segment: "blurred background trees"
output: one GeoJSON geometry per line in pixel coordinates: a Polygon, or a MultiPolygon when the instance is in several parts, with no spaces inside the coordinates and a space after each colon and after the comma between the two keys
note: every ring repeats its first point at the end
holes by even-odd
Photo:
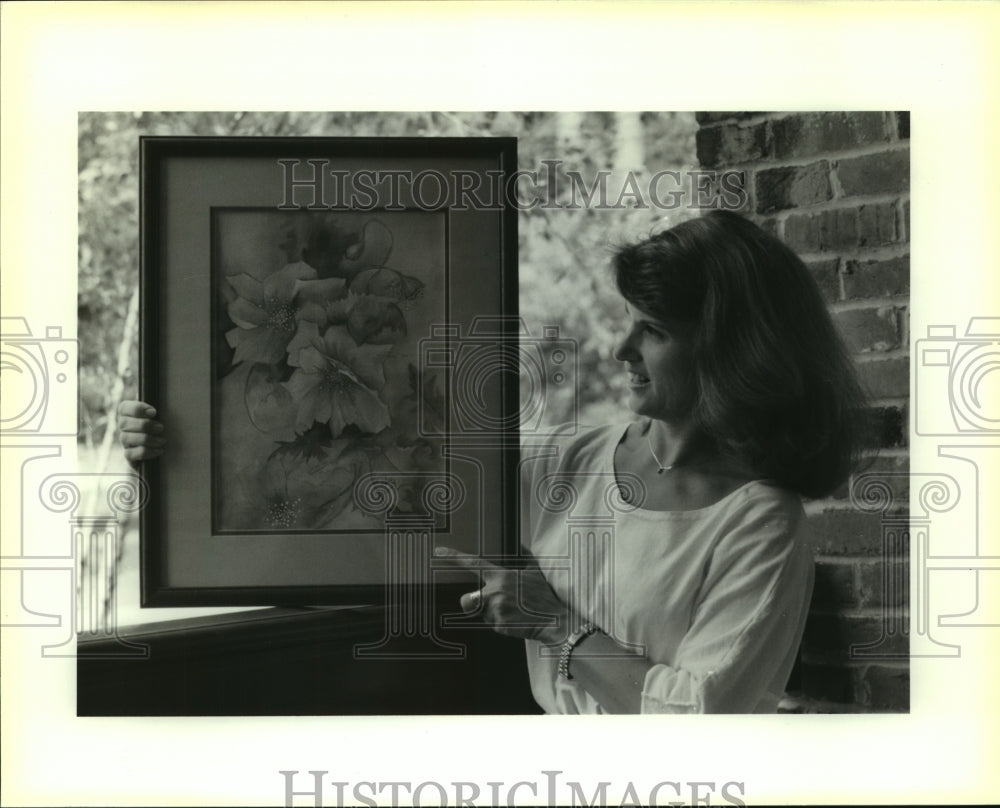
{"type": "MultiPolygon", "coordinates": [[[[102,467],[113,446],[114,414],[119,398],[137,396],[137,291],[139,259],[138,139],[141,135],[208,136],[517,136],[520,169],[543,172],[543,161],[561,160],[562,170],[579,171],[589,188],[600,171],[607,171],[610,202],[614,203],[630,170],[642,186],[657,171],[694,168],[694,117],[692,113],[639,112],[502,112],[86,112],[79,115],[79,247],[78,336],[80,343],[81,442],[98,454],[93,463],[102,467]]],[[[519,213],[520,312],[533,336],[541,336],[543,326],[558,326],[560,338],[573,338],[579,345],[578,415],[583,424],[628,418],[620,402],[625,387],[621,366],[610,357],[624,312],[609,277],[608,263],[613,247],[693,215],[684,203],[669,212],[654,206],[637,210],[627,196],[621,208],[539,206],[519,213]]],[[[565,388],[546,400],[545,421],[555,423],[573,418],[574,394],[565,388]]],[[[559,173],[559,197],[565,202],[571,189],[559,173]]]]}

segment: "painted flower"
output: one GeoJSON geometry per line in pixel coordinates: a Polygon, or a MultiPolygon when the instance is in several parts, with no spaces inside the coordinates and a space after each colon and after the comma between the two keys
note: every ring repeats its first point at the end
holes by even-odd
{"type": "Polygon", "coordinates": [[[238,295],[228,306],[228,312],[236,327],[225,333],[228,344],[235,349],[234,363],[249,361],[276,364],[284,361],[287,346],[296,334],[301,313],[295,299],[301,294],[307,303],[312,298],[344,294],[344,281],[340,279],[316,280],[316,270],[302,261],[285,266],[262,281],[244,273],[226,278],[238,295]]]}
{"type": "Polygon", "coordinates": [[[373,451],[357,444],[354,438],[313,442],[313,450],[303,451],[302,435],[296,442],[282,447],[268,459],[265,475],[264,495],[259,504],[259,521],[271,529],[314,529],[333,526],[335,521],[352,502],[354,487],[358,478],[372,470],[375,456],[373,451]]]}
{"type": "Polygon", "coordinates": [[[396,304],[368,295],[363,295],[356,298],[350,310],[347,321],[347,330],[354,341],[360,345],[391,345],[405,338],[407,331],[405,316],[396,304]]]}
{"type": "MultiPolygon", "coordinates": [[[[357,344],[342,326],[330,326],[320,338],[317,328],[314,336],[288,360],[296,369],[285,384],[297,405],[296,430],[308,430],[314,422],[328,423],[333,437],[339,436],[347,425],[353,424],[363,432],[377,433],[390,424],[389,412],[377,393],[386,385],[382,365],[389,347],[357,344]]],[[[304,324],[303,333],[308,332],[304,324]]]]}
{"type": "Polygon", "coordinates": [[[296,355],[299,350],[312,342],[316,334],[331,326],[346,326],[347,331],[357,344],[380,345],[391,345],[404,339],[408,331],[405,317],[399,307],[390,301],[369,295],[359,295],[349,291],[342,295],[326,295],[323,300],[306,302],[301,308],[297,333],[288,343],[289,365],[297,365],[296,355]]]}
{"type": "Polygon", "coordinates": [[[380,267],[384,265],[392,253],[394,240],[392,233],[387,226],[377,219],[372,219],[365,223],[359,239],[346,248],[341,265],[344,272],[348,277],[352,277],[359,272],[370,267],[380,267]]]}
{"type": "Polygon", "coordinates": [[[405,309],[410,307],[424,295],[424,283],[417,278],[387,267],[371,267],[360,272],[351,279],[350,289],[353,294],[363,294],[386,298],[396,303],[399,307],[405,309]]]}

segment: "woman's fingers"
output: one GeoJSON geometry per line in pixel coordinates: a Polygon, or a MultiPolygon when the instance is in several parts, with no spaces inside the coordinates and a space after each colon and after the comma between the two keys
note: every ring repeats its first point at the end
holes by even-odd
{"type": "Polygon", "coordinates": [[[135,431],[130,432],[122,431],[119,437],[126,459],[130,462],[137,462],[145,460],[152,460],[163,456],[167,440],[161,435],[135,431]]]}
{"type": "Polygon", "coordinates": [[[131,463],[155,459],[163,455],[166,444],[164,425],[155,419],[156,409],[142,401],[125,400],[120,403],[118,409],[118,423],[119,437],[126,459],[131,463]]]}
{"type": "Polygon", "coordinates": [[[160,434],[151,434],[146,432],[134,431],[122,431],[119,436],[121,444],[125,448],[145,447],[154,448],[163,448],[166,444],[166,438],[160,434]]]}
{"type": "Polygon", "coordinates": [[[460,598],[460,605],[463,611],[468,614],[472,614],[477,612],[482,608],[483,602],[483,589],[478,589],[471,592],[463,594],[460,598]]]}
{"type": "Polygon", "coordinates": [[[165,431],[162,423],[154,420],[129,416],[120,416],[118,422],[119,431],[123,433],[136,433],[161,434],[165,431]]]}
{"type": "Polygon", "coordinates": [[[459,605],[466,614],[482,614],[483,619],[499,633],[509,636],[540,640],[549,644],[561,641],[560,626],[567,609],[553,591],[536,564],[523,569],[504,568],[476,556],[445,547],[435,549],[436,558],[446,559],[461,569],[480,572],[483,578],[482,588],[462,594],[459,605]]]}
{"type": "Polygon", "coordinates": [[[119,417],[125,416],[149,419],[155,418],[157,412],[155,408],[144,402],[133,400],[124,400],[119,403],[118,410],[119,417]]]}
{"type": "MultiPolygon", "coordinates": [[[[447,560],[457,568],[466,571],[484,573],[500,568],[475,556],[461,552],[449,547],[441,546],[434,549],[434,554],[437,559],[447,560]]],[[[467,614],[478,613],[484,604],[484,587],[463,594],[459,601],[461,609],[467,614]]]]}

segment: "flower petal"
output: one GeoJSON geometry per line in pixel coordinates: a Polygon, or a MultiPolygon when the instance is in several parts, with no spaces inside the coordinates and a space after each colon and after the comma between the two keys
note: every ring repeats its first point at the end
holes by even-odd
{"type": "Polygon", "coordinates": [[[236,337],[233,332],[241,329],[234,329],[227,333],[227,339],[233,346],[233,339],[236,339],[234,363],[245,361],[261,362],[267,364],[276,364],[283,361],[285,357],[285,348],[287,340],[285,336],[263,327],[258,327],[251,330],[242,330],[242,336],[236,337]]]}
{"type": "Polygon", "coordinates": [[[227,276],[227,280],[240,297],[260,306],[263,302],[265,297],[263,284],[255,278],[245,273],[235,275],[227,276]]]}
{"type": "Polygon", "coordinates": [[[282,383],[289,392],[297,406],[296,419],[296,430],[302,434],[311,427],[314,421],[316,408],[322,396],[318,388],[320,377],[316,374],[306,373],[297,369],[288,380],[282,383]]]}
{"type": "Polygon", "coordinates": [[[314,374],[319,374],[326,371],[329,367],[329,359],[316,348],[315,345],[310,344],[298,351],[298,358],[299,366],[303,372],[314,374]]]}
{"type": "Polygon", "coordinates": [[[361,380],[370,388],[377,391],[382,389],[385,385],[385,380],[383,364],[391,349],[390,345],[363,345],[356,348],[350,366],[361,380]]]}
{"type": "Polygon", "coordinates": [[[317,419],[316,414],[316,408],[327,398],[320,394],[318,390],[314,390],[301,400],[296,418],[296,428],[298,432],[303,432],[309,429],[317,419]]]}
{"type": "Polygon", "coordinates": [[[362,296],[351,311],[347,325],[349,333],[357,344],[392,344],[404,338],[407,332],[405,317],[397,305],[371,296],[362,296]]]}
{"type": "Polygon", "coordinates": [[[367,267],[384,265],[393,249],[393,237],[391,231],[379,220],[373,219],[366,223],[363,230],[361,242],[348,248],[342,263],[343,268],[350,274],[367,267]]]}
{"type": "Polygon", "coordinates": [[[294,283],[293,294],[301,300],[321,304],[331,301],[341,299],[347,295],[346,282],[343,278],[328,278],[319,280],[299,280],[294,283]]]}
{"type": "Polygon", "coordinates": [[[351,308],[351,304],[349,298],[326,303],[325,310],[326,322],[329,324],[336,324],[341,325],[346,324],[348,319],[351,308]]]}
{"type": "Polygon", "coordinates": [[[295,370],[289,379],[282,383],[296,402],[300,402],[304,399],[318,386],[320,379],[319,374],[310,373],[300,370],[295,370]]]}
{"type": "Polygon", "coordinates": [[[228,305],[227,312],[234,323],[241,328],[252,329],[267,322],[267,313],[257,305],[241,296],[228,305]]]}
{"type": "Polygon", "coordinates": [[[297,282],[303,280],[314,280],[317,275],[316,270],[306,263],[301,261],[294,263],[287,264],[279,270],[271,274],[265,279],[263,293],[265,298],[275,298],[283,302],[289,302],[294,295],[297,282]]]}
{"type": "Polygon", "coordinates": [[[318,303],[310,301],[306,301],[299,305],[297,316],[299,320],[303,320],[320,325],[326,325],[328,320],[327,313],[325,307],[318,303]]]}
{"type": "Polygon", "coordinates": [[[332,410],[332,405],[334,398],[334,394],[328,394],[324,395],[320,394],[315,415],[315,420],[322,423],[329,421],[332,410]]]}
{"type": "Polygon", "coordinates": [[[288,364],[293,367],[302,366],[299,354],[302,349],[308,347],[322,346],[322,342],[319,336],[319,330],[316,323],[308,320],[300,320],[297,325],[297,329],[295,335],[286,347],[288,355],[288,364]]]}
{"type": "Polygon", "coordinates": [[[356,348],[355,343],[351,336],[343,326],[330,326],[323,334],[324,353],[330,357],[348,364],[356,348]]]}
{"type": "Polygon", "coordinates": [[[388,426],[390,422],[388,410],[375,393],[360,385],[350,385],[344,393],[335,396],[335,406],[345,423],[354,424],[365,432],[376,433],[388,426]]]}
{"type": "Polygon", "coordinates": [[[289,390],[277,381],[278,375],[277,369],[270,365],[255,365],[247,378],[244,397],[248,417],[255,428],[264,433],[285,433],[292,425],[294,413],[293,399],[289,390]]]}

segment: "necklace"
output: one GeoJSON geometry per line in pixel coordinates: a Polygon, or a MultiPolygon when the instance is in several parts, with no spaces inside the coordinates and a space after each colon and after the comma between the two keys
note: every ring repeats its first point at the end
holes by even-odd
{"type": "Polygon", "coordinates": [[[649,435],[649,430],[647,430],[646,435],[647,444],[651,454],[658,468],[656,473],[662,474],[666,471],[672,470],[675,466],[677,462],[667,465],[663,465],[656,454],[651,442],[649,435]]]}
{"type": "Polygon", "coordinates": [[[652,427],[651,419],[644,433],[646,438],[648,448],[657,466],[657,474],[662,475],[664,472],[673,470],[681,465],[697,465],[692,463],[682,464],[676,459],[671,463],[666,465],[661,462],[654,449],[650,438],[650,434],[652,427]]]}

